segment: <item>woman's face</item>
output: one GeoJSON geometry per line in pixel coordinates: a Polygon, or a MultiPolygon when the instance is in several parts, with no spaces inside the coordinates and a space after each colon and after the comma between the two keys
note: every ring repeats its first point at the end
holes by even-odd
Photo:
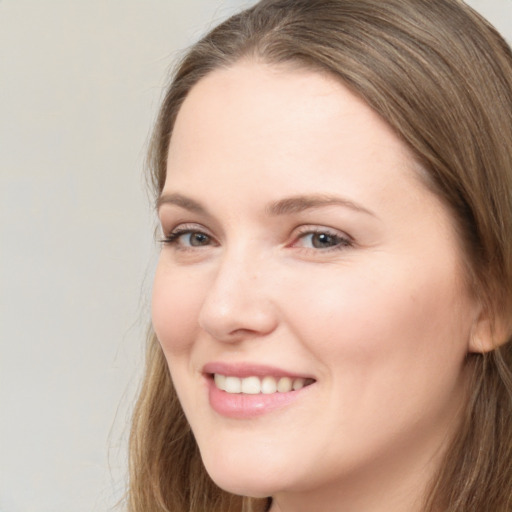
{"type": "Polygon", "coordinates": [[[153,322],[178,394],[197,441],[208,472],[220,486],[232,492],[255,496],[286,496],[344,489],[345,496],[369,479],[375,484],[395,480],[402,486],[426,481],[464,403],[464,361],[478,308],[466,290],[458,241],[449,211],[420,181],[418,167],[405,145],[365,103],[332,78],[310,71],[247,62],[210,73],[191,90],[179,113],[169,148],[168,173],[159,208],[164,242],[156,273],[153,297],[153,322]]]}

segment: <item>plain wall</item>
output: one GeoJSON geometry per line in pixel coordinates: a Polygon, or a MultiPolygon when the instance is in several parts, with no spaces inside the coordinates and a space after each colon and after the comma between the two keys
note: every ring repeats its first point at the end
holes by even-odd
{"type": "MultiPolygon", "coordinates": [[[[126,444],[129,413],[142,365],[144,333],[149,314],[150,289],[156,250],[152,238],[154,220],[145,191],[142,169],[147,138],[171,61],[209,26],[251,0],[86,0],[0,0],[0,512],[92,512],[109,510],[123,494],[126,472],[126,444]]],[[[474,0],[470,2],[512,40],[512,0],[474,0]]]]}

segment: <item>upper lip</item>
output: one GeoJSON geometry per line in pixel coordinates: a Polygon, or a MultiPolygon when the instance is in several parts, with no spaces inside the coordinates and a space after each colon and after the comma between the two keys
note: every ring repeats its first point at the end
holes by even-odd
{"type": "Polygon", "coordinates": [[[204,365],[203,370],[203,374],[219,374],[227,376],[232,376],[240,378],[244,378],[252,376],[261,377],[270,376],[277,377],[304,378],[309,378],[314,379],[311,375],[292,372],[273,366],[245,362],[241,363],[210,362],[204,365]]]}

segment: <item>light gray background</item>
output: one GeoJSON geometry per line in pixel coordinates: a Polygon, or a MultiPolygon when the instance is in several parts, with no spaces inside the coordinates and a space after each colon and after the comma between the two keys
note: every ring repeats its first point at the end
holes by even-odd
{"type": "MultiPolygon", "coordinates": [[[[154,220],[145,191],[141,172],[147,137],[160,99],[167,69],[179,50],[192,42],[208,27],[252,0],[0,0],[0,512],[92,512],[109,510],[122,495],[126,479],[126,445],[129,415],[142,364],[144,332],[149,315],[149,295],[156,251],[152,239],[154,220]]],[[[470,2],[512,40],[512,0],[474,0],[470,2]]]]}

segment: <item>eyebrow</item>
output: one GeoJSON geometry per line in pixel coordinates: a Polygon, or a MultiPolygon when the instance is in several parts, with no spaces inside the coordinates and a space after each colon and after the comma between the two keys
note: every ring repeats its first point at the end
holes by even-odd
{"type": "MultiPolygon", "coordinates": [[[[340,206],[351,209],[357,212],[364,213],[376,217],[375,213],[359,204],[348,199],[336,196],[324,195],[298,195],[276,201],[268,205],[265,210],[268,215],[277,216],[299,213],[307,210],[330,206],[340,206]]],[[[157,199],[156,206],[157,211],[165,204],[171,204],[201,215],[210,215],[208,211],[200,203],[193,199],[178,193],[164,194],[157,199]]]]}
{"type": "Polygon", "coordinates": [[[209,215],[208,211],[198,202],[186,196],[176,193],[171,194],[164,194],[159,196],[156,203],[156,210],[159,211],[162,205],[167,204],[174,205],[190,211],[196,213],[203,215],[209,215]]]}
{"type": "Polygon", "coordinates": [[[348,199],[337,196],[321,195],[299,195],[279,200],[271,204],[267,207],[267,212],[271,215],[283,215],[297,213],[312,209],[330,206],[340,206],[373,216],[376,216],[375,213],[359,204],[348,199]]]}

